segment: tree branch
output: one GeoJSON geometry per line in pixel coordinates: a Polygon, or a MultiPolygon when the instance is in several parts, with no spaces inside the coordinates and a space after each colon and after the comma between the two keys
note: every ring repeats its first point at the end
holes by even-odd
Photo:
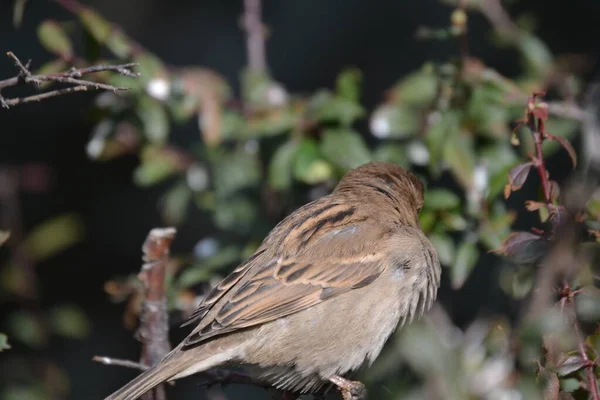
{"type": "Polygon", "coordinates": [[[87,80],[79,79],[85,75],[105,71],[115,72],[128,77],[139,77],[140,74],[132,71],[131,67],[136,66],[136,63],[131,63],[119,65],[97,65],[79,69],[73,68],[67,71],[55,74],[39,75],[32,74],[29,68],[30,61],[24,65],[15,54],[9,51],[6,55],[13,59],[19,71],[17,75],[11,78],[0,80],[0,105],[5,108],[20,104],[43,100],[48,98],[70,93],[91,90],[106,90],[114,92],[128,90],[128,88],[115,86],[87,80]],[[24,84],[38,86],[44,82],[55,82],[74,85],[74,86],[66,88],[54,90],[39,94],[20,98],[13,98],[7,99],[2,96],[1,91],[5,88],[24,84]]]}
{"type": "Polygon", "coordinates": [[[261,72],[265,71],[267,65],[266,61],[265,40],[265,28],[261,21],[261,0],[244,0],[244,6],[243,25],[247,35],[247,45],[248,63],[250,71],[257,72],[261,72]]]}
{"type": "MultiPolygon", "coordinates": [[[[173,228],[155,228],[150,231],[142,247],[144,264],[138,276],[144,287],[144,298],[140,320],[140,326],[137,333],[138,337],[143,344],[140,364],[151,366],[156,364],[170,351],[171,347],[168,336],[168,318],[165,285],[166,271],[171,243],[177,231],[173,228]]],[[[160,385],[142,397],[148,400],[165,400],[166,396],[163,385],[160,385]]]]}

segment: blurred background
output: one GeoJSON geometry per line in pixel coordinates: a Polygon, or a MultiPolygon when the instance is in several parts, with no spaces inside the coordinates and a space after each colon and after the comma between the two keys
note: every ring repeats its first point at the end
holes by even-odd
{"type": "MultiPolygon", "coordinates": [[[[7,338],[10,348],[0,353],[0,398],[5,399],[101,399],[136,375],[137,371],[92,362],[95,354],[138,361],[140,345],[134,336],[141,299],[136,275],[141,266],[141,246],[150,228],[176,226],[168,282],[173,344],[189,331],[176,328],[208,289],[253,251],[272,227],[295,208],[332,190],[345,171],[373,159],[395,162],[415,171],[429,187],[421,224],[438,249],[444,268],[438,305],[428,320],[395,335],[374,367],[362,373],[373,398],[525,399],[542,398],[534,362],[508,350],[506,339],[531,288],[535,269],[530,263],[509,263],[496,253],[510,233],[543,226],[548,217],[548,208],[528,212],[523,202],[540,199],[539,179],[534,172],[522,189],[505,200],[503,194],[511,168],[526,160],[533,147],[530,133],[522,128],[519,147],[510,135],[533,91],[546,91],[549,107],[548,132],[571,141],[580,155],[583,93],[597,75],[600,4],[597,0],[441,1],[262,1],[262,19],[266,27],[266,57],[251,66],[243,20],[243,1],[2,1],[0,5],[0,49],[32,62],[31,71],[52,72],[106,62],[139,61],[140,80],[108,73],[93,78],[132,89],[124,95],[97,92],[77,93],[0,110],[0,229],[12,235],[0,250],[0,348],[7,338]]],[[[234,386],[206,391],[193,377],[169,390],[169,399],[268,399],[263,389],[234,386]]],[[[543,144],[551,179],[560,183],[572,172],[571,159],[558,140],[543,144]]],[[[561,390],[576,398],[587,398],[581,366],[559,375],[561,390]]],[[[599,302],[592,298],[584,329],[594,338],[599,302]]],[[[17,75],[12,59],[1,57],[0,80],[17,75]]],[[[34,88],[24,86],[2,90],[5,99],[35,93],[34,88]]],[[[590,211],[589,229],[596,229],[598,208],[590,211]]],[[[527,176],[511,177],[514,191],[527,176]]]]}

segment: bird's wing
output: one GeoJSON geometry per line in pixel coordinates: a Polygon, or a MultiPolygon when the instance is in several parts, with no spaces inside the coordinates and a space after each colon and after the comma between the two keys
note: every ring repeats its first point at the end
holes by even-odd
{"type": "Polygon", "coordinates": [[[328,230],[298,254],[278,259],[262,260],[263,264],[256,268],[247,266],[235,271],[220,284],[228,292],[226,297],[223,290],[213,296],[217,299],[212,308],[200,312],[203,316],[212,320],[203,322],[185,341],[184,347],[191,346],[214,336],[265,323],[303,310],[348,291],[366,286],[375,280],[387,266],[383,259],[384,253],[377,250],[389,232],[372,226],[368,227],[364,222],[328,230]],[[240,279],[250,268],[254,275],[246,279],[240,279]]]}

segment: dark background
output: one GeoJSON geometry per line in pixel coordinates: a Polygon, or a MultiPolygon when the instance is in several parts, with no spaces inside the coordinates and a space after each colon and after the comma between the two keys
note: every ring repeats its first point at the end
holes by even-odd
{"type": "MultiPolygon", "coordinates": [[[[111,304],[103,293],[102,283],[116,275],[137,271],[140,266],[140,247],[149,229],[161,224],[155,201],[162,187],[145,190],[136,188],[131,181],[131,173],[137,161],[131,156],[104,164],[87,160],[85,149],[91,126],[86,114],[94,95],[76,94],[0,111],[0,164],[16,166],[42,162],[50,167],[52,182],[50,190],[42,194],[25,193],[21,196],[23,221],[26,229],[60,212],[73,211],[80,213],[84,219],[86,234],[83,242],[37,267],[43,307],[64,301],[77,303],[88,313],[93,323],[93,333],[87,340],[77,341],[53,337],[44,355],[55,360],[70,373],[72,380],[72,399],[101,398],[133,376],[136,372],[94,364],[90,359],[97,354],[136,359],[138,344],[122,325],[123,306],[111,304]]],[[[442,60],[458,50],[453,42],[415,41],[414,33],[419,25],[446,26],[451,9],[433,0],[410,1],[394,0],[385,1],[333,0],[278,1],[264,1],[264,20],[269,26],[271,34],[267,46],[268,63],[274,76],[292,92],[313,92],[318,88],[332,85],[338,72],[344,67],[354,65],[363,71],[363,103],[370,109],[381,100],[384,92],[400,77],[421,65],[426,60],[442,60]]],[[[246,62],[245,39],[238,23],[242,8],[242,1],[213,1],[103,0],[88,2],[109,20],[122,26],[126,32],[169,64],[206,66],[220,72],[237,88],[238,74],[246,62]]],[[[539,24],[537,33],[554,53],[583,53],[594,56],[600,48],[600,1],[596,0],[523,0],[510,5],[510,14],[533,13],[539,24]]],[[[45,18],[64,20],[74,18],[52,2],[32,0],[27,4],[23,25],[16,30],[12,24],[12,1],[3,0],[0,5],[0,50],[14,52],[23,59],[32,58],[35,67],[52,58],[39,44],[36,34],[37,25],[45,18]]],[[[494,271],[484,258],[460,295],[442,292],[442,302],[457,321],[465,321],[477,314],[512,307],[499,294],[494,283],[494,271]]],[[[473,14],[469,22],[470,52],[509,77],[517,69],[512,51],[501,51],[489,44],[489,27],[482,17],[473,14]]],[[[180,229],[172,250],[188,252],[197,241],[208,234],[200,218],[192,216],[180,229]]],[[[198,134],[195,122],[175,129],[174,134],[183,139],[198,134]]],[[[0,57],[0,78],[13,76],[16,70],[8,58],[0,57]]],[[[560,171],[563,159],[551,159],[550,171],[560,171]]],[[[173,341],[178,340],[185,332],[174,330],[173,341]]],[[[15,343],[13,351],[28,351],[15,343]]]]}

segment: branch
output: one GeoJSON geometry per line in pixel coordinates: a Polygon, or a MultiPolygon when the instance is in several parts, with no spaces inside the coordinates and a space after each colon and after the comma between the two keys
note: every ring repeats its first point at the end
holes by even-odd
{"type": "Polygon", "coordinates": [[[129,90],[128,88],[115,86],[81,79],[84,75],[100,72],[107,71],[115,72],[128,77],[140,77],[139,73],[132,72],[131,67],[136,66],[136,63],[131,63],[119,65],[97,65],[79,69],[75,68],[60,73],[43,75],[33,75],[30,70],[30,60],[27,64],[23,64],[15,54],[9,51],[6,55],[13,59],[19,72],[15,77],[9,78],[4,80],[0,80],[0,104],[5,108],[20,104],[43,100],[48,98],[70,93],[91,90],[106,90],[114,92],[129,90]],[[1,91],[7,87],[16,86],[23,84],[38,86],[44,82],[54,82],[75,85],[71,87],[49,91],[41,94],[29,96],[21,98],[5,98],[1,95],[1,91]]]}
{"type": "MultiPolygon", "coordinates": [[[[247,384],[267,389],[273,388],[271,384],[265,381],[258,380],[244,373],[225,369],[214,369],[207,371],[199,372],[198,375],[204,377],[204,381],[199,384],[202,386],[211,386],[217,384],[221,384],[225,385],[230,384],[247,384]]],[[[149,369],[149,366],[143,363],[134,361],[100,356],[95,356],[91,359],[102,364],[118,366],[135,369],[142,371],[149,369]]]]}
{"type": "MultiPolygon", "coordinates": [[[[541,267],[538,271],[537,283],[527,313],[527,320],[537,319],[547,310],[551,307],[554,301],[553,288],[559,281],[563,281],[560,291],[561,303],[570,305],[570,320],[577,342],[579,352],[585,364],[587,388],[593,400],[600,400],[600,396],[594,370],[595,364],[587,355],[585,340],[573,304],[574,296],[578,291],[573,291],[569,284],[569,280],[576,276],[581,266],[579,249],[578,226],[578,217],[585,209],[585,205],[597,186],[596,179],[592,179],[588,176],[576,180],[572,180],[561,198],[564,211],[564,217],[558,212],[553,222],[551,235],[556,241],[553,247],[542,263],[541,267]]],[[[525,120],[533,136],[536,154],[532,158],[541,180],[545,203],[551,212],[552,200],[549,176],[546,168],[542,150],[542,144],[545,139],[554,137],[545,131],[544,122],[547,117],[548,105],[544,103],[537,103],[537,97],[541,94],[533,93],[528,102],[525,120]]],[[[569,151],[574,151],[568,142],[559,143],[569,151]]]]}
{"type": "Polygon", "coordinates": [[[147,365],[137,362],[129,360],[119,359],[102,356],[93,356],[92,360],[100,363],[106,365],[112,365],[135,369],[142,371],[146,371],[149,367],[147,365]]]}
{"type": "MultiPolygon", "coordinates": [[[[177,231],[173,228],[155,228],[150,231],[142,247],[144,264],[138,276],[144,287],[144,298],[140,320],[140,325],[137,335],[143,344],[140,364],[151,366],[156,364],[170,351],[171,347],[168,337],[168,318],[165,285],[166,272],[170,247],[177,231]]],[[[164,400],[166,397],[163,384],[146,394],[143,398],[150,400],[164,400]]]]}
{"type": "Polygon", "coordinates": [[[265,28],[261,21],[261,0],[244,0],[244,6],[243,25],[247,35],[247,49],[249,70],[253,72],[263,72],[266,68],[265,33],[265,28]]]}

